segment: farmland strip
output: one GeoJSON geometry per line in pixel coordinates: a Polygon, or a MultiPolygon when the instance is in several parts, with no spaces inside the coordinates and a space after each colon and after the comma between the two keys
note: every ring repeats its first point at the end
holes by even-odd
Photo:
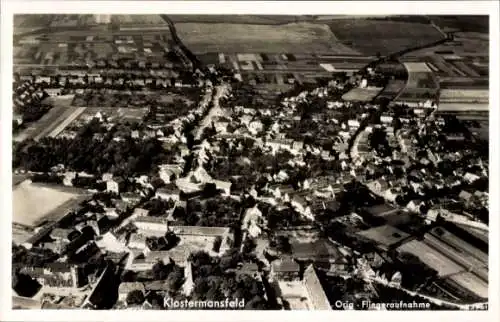
{"type": "Polygon", "coordinates": [[[85,111],[86,107],[78,107],[77,110],[76,110],[61,123],[60,122],[59,126],[54,129],[48,136],[52,137],[56,137],[58,135],[72,122],[78,117],[85,111]]]}

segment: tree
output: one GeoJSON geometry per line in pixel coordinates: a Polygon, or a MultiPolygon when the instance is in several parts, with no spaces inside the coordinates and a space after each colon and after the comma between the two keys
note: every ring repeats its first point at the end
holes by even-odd
{"type": "Polygon", "coordinates": [[[19,296],[28,297],[32,297],[40,290],[41,286],[39,283],[30,276],[26,274],[18,273],[20,272],[15,272],[12,276],[12,289],[16,291],[19,296]]]}
{"type": "Polygon", "coordinates": [[[182,285],[184,281],[184,275],[183,270],[179,267],[176,266],[173,271],[169,274],[167,280],[166,279],[166,284],[168,288],[171,293],[174,293],[178,291],[182,285]]]}
{"type": "Polygon", "coordinates": [[[164,237],[166,241],[166,245],[165,249],[168,250],[176,246],[180,239],[174,232],[170,231],[168,231],[165,235],[164,237]]]}
{"type": "Polygon", "coordinates": [[[126,299],[126,303],[129,305],[137,304],[141,304],[144,302],[145,298],[143,292],[140,290],[133,290],[128,293],[126,299]]]}
{"type": "Polygon", "coordinates": [[[168,265],[165,265],[163,262],[159,261],[153,265],[152,270],[153,275],[156,281],[157,280],[166,280],[169,275],[170,271],[168,265]]]}
{"type": "Polygon", "coordinates": [[[215,252],[219,252],[220,247],[222,242],[222,238],[219,236],[217,236],[214,242],[213,247],[213,251],[215,252]]]}
{"type": "Polygon", "coordinates": [[[267,308],[267,304],[265,300],[260,296],[256,295],[258,296],[254,296],[251,300],[246,303],[245,308],[245,309],[252,310],[262,310],[267,308]]]}
{"type": "Polygon", "coordinates": [[[280,235],[281,236],[277,236],[276,241],[276,248],[279,252],[284,253],[290,253],[291,251],[291,245],[288,237],[280,235]]]}
{"type": "Polygon", "coordinates": [[[135,282],[137,279],[137,273],[133,272],[135,271],[126,270],[120,277],[121,282],[135,282]]]}
{"type": "Polygon", "coordinates": [[[256,244],[254,240],[250,238],[248,238],[243,242],[243,246],[242,253],[247,254],[248,254],[254,251],[257,245],[256,244]]]}

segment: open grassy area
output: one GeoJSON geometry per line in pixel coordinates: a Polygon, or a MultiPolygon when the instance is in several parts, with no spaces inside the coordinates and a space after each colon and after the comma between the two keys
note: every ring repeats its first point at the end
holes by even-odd
{"type": "Polygon", "coordinates": [[[327,53],[341,55],[357,54],[357,52],[339,42],[325,24],[295,23],[283,25],[230,24],[220,23],[209,24],[205,23],[176,23],[177,32],[183,43],[195,53],[217,52],[238,53],[257,53],[261,52],[272,53],[293,53],[308,52],[327,53]]]}
{"type": "Polygon", "coordinates": [[[436,29],[429,24],[403,22],[360,19],[337,19],[329,22],[328,24],[332,31],[340,41],[367,55],[375,55],[379,53],[383,55],[396,52],[405,49],[433,42],[443,38],[442,34],[436,29]]]}
{"type": "Polygon", "coordinates": [[[17,185],[13,191],[13,222],[30,227],[34,227],[45,220],[55,220],[66,213],[64,212],[69,209],[81,200],[82,195],[75,192],[64,191],[46,186],[35,184],[30,181],[26,181],[17,185]]]}

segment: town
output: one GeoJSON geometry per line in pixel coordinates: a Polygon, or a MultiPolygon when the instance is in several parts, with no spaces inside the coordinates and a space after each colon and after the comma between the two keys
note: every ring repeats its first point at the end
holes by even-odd
{"type": "Polygon", "coordinates": [[[489,155],[488,122],[488,17],[408,16],[352,19],[348,41],[347,20],[324,17],[229,16],[218,23],[201,16],[149,15],[16,15],[14,41],[12,170],[13,174],[12,297],[13,309],[71,309],[172,310],[171,301],[243,301],[248,310],[380,310],[378,303],[390,303],[382,309],[397,309],[400,301],[423,304],[411,309],[452,310],[488,310],[489,155]],[[294,41],[277,40],[268,52],[258,33],[273,39],[287,32],[300,37],[304,32],[334,33],[338,40],[319,39],[293,51],[294,41]],[[368,32],[380,36],[388,31],[396,33],[388,46],[366,36],[368,32]],[[233,24],[236,36],[230,36],[224,23],[233,24]],[[248,31],[240,42],[237,35],[248,31]]]}

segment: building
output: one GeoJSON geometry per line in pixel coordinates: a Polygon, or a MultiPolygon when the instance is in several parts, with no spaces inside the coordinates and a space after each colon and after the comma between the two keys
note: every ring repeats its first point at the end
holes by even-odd
{"type": "Polygon", "coordinates": [[[135,219],[134,224],[135,226],[141,230],[150,231],[155,231],[162,232],[163,234],[167,232],[168,230],[168,218],[164,217],[141,216],[135,219]]]}
{"type": "Polygon", "coordinates": [[[290,257],[284,257],[286,258],[279,259],[271,263],[271,268],[270,275],[271,279],[276,280],[294,281],[300,279],[300,268],[299,264],[290,257]]]}
{"type": "Polygon", "coordinates": [[[111,192],[118,194],[119,194],[119,186],[118,182],[115,181],[111,179],[106,182],[106,191],[111,192]]]}
{"type": "Polygon", "coordinates": [[[46,288],[55,288],[61,291],[68,290],[77,290],[79,283],[77,268],[75,265],[71,265],[67,263],[55,262],[46,264],[42,267],[23,267],[20,271],[21,273],[29,275],[39,283],[46,288]]]}
{"type": "Polygon", "coordinates": [[[304,272],[303,283],[307,293],[309,301],[313,310],[331,310],[331,306],[318,277],[315,270],[313,265],[311,263],[304,272]]]}
{"type": "Polygon", "coordinates": [[[335,245],[324,239],[320,239],[313,242],[307,243],[292,243],[292,255],[295,260],[306,263],[313,263],[318,267],[334,272],[345,270],[348,264],[348,261],[335,245]]]}
{"type": "Polygon", "coordinates": [[[125,265],[125,269],[138,272],[151,270],[154,265],[155,264],[160,261],[167,264],[172,262],[184,268],[187,264],[187,260],[193,249],[185,245],[178,245],[170,250],[156,251],[151,251],[146,248],[142,250],[133,250],[130,254],[125,265]]]}
{"type": "Polygon", "coordinates": [[[55,240],[66,242],[69,242],[69,234],[74,230],[70,229],[55,228],[51,231],[50,236],[51,238],[55,240]]]}
{"type": "Polygon", "coordinates": [[[231,191],[231,187],[232,183],[227,181],[217,180],[213,180],[213,182],[218,190],[222,190],[224,193],[224,194],[229,196],[231,191]]]}
{"type": "Polygon", "coordinates": [[[105,251],[109,251],[115,253],[128,252],[125,241],[119,238],[112,232],[108,232],[103,235],[102,235],[100,239],[96,240],[96,243],[99,248],[105,251]]]}
{"type": "Polygon", "coordinates": [[[136,204],[141,200],[141,196],[137,193],[133,192],[128,192],[121,194],[121,196],[122,200],[130,204],[136,204]]]}
{"type": "Polygon", "coordinates": [[[136,249],[143,250],[147,248],[146,240],[146,236],[140,234],[134,233],[130,235],[130,237],[127,246],[132,249],[136,249]]]}
{"type": "Polygon", "coordinates": [[[172,184],[168,184],[167,186],[157,189],[155,196],[157,198],[159,198],[163,200],[167,200],[179,201],[180,197],[180,190],[176,185],[172,184]]]}
{"type": "MultiPolygon", "coordinates": [[[[202,238],[206,238],[208,242],[214,243],[217,238],[220,238],[221,242],[218,252],[220,254],[222,254],[229,250],[234,241],[234,237],[231,232],[231,229],[227,227],[213,227],[191,226],[170,226],[168,229],[172,231],[183,240],[187,241],[192,240],[198,241],[202,238]]],[[[213,247],[207,246],[209,248],[213,247]]]]}
{"type": "Polygon", "coordinates": [[[24,242],[23,241],[22,246],[28,249],[30,249],[40,243],[40,241],[50,234],[49,233],[52,231],[52,227],[53,226],[50,225],[43,227],[36,231],[34,235],[33,235],[24,242]]]}

